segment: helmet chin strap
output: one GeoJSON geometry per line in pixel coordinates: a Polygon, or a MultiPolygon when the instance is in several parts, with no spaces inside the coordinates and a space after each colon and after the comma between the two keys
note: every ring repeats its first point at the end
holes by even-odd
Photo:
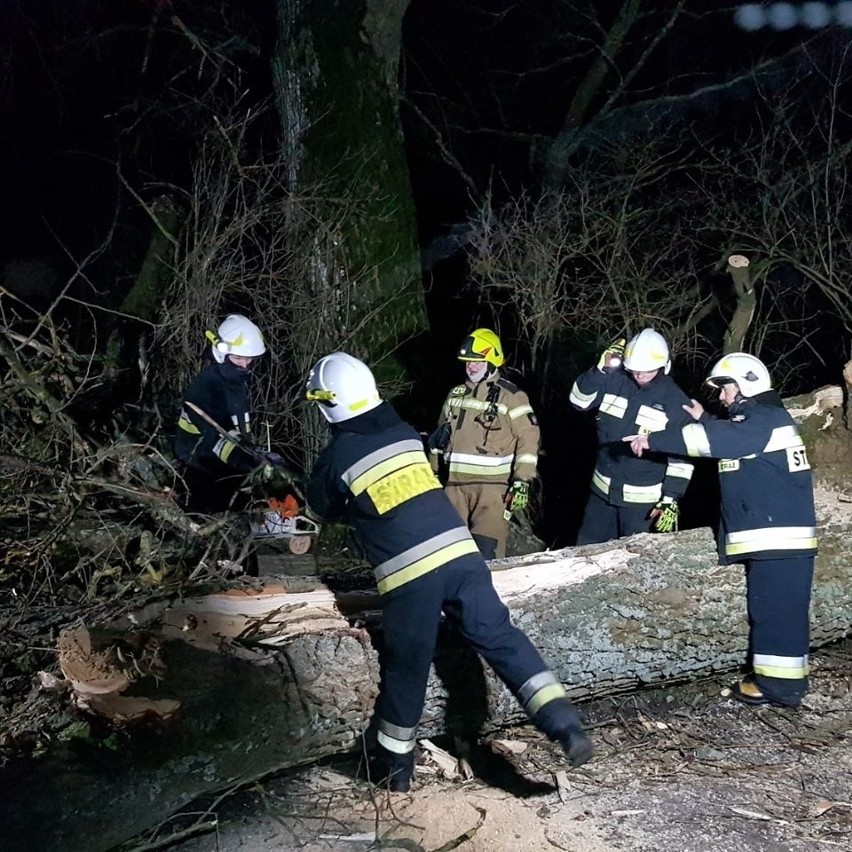
{"type": "Polygon", "coordinates": [[[486,379],[493,373],[496,368],[490,363],[483,361],[469,361],[468,364],[483,364],[485,369],[475,378],[466,370],[466,374],[469,379],[477,383],[486,379]]]}

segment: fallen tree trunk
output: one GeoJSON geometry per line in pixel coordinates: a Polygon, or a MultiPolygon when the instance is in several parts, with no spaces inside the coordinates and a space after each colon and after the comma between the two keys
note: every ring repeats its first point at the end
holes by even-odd
{"type": "MultiPolygon", "coordinates": [[[[295,594],[272,588],[259,595],[221,594],[158,606],[135,615],[139,630],[123,634],[118,624],[98,631],[68,631],[60,649],[63,669],[80,705],[115,720],[144,716],[157,721],[120,738],[116,754],[101,749],[96,757],[7,767],[2,792],[1,836],[22,839],[10,848],[105,850],[153,825],[197,796],[276,768],[292,766],[358,747],[371,713],[378,682],[377,655],[366,628],[352,625],[355,618],[369,621],[377,599],[370,591],[335,596],[327,587],[295,594]],[[119,693],[134,706],[108,700],[119,693]]],[[[614,543],[504,560],[493,577],[517,624],[527,631],[575,698],[584,699],[735,668],[745,656],[746,626],[742,569],[717,565],[710,531],[695,530],[673,535],[640,535],[614,543]]],[[[421,734],[430,736],[450,728],[464,731],[518,721],[522,716],[513,698],[452,635],[444,636],[430,683],[421,734]]],[[[852,527],[852,506],[833,497],[821,503],[822,536],[812,612],[814,646],[846,636],[852,621],[852,574],[846,546],[852,527]]]]}
{"type": "MultiPolygon", "coordinates": [[[[270,771],[361,748],[361,734],[370,719],[378,682],[377,650],[382,642],[377,597],[371,589],[339,594],[320,584],[306,591],[269,587],[257,595],[236,591],[152,605],[120,623],[65,631],[60,640],[60,662],[75,702],[90,714],[134,725],[118,732],[117,749],[75,750],[24,764],[8,765],[0,779],[0,834],[7,849],[104,850],[155,825],[194,798],[270,771]]],[[[670,535],[641,535],[608,543],[495,562],[494,583],[519,626],[526,631],[577,700],[734,669],[745,659],[747,631],[742,568],[718,565],[710,530],[694,530],[670,535]]],[[[467,733],[522,720],[517,703],[465,645],[448,632],[442,637],[428,690],[420,734],[429,737],[447,729],[467,733]]],[[[846,637],[852,623],[852,570],[848,558],[852,505],[842,493],[819,490],[817,503],[821,538],[812,605],[813,646],[846,637]]]]}

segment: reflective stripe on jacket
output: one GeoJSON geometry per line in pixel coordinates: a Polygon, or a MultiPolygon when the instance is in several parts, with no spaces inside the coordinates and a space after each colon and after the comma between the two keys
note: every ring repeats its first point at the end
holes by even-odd
{"type": "Polygon", "coordinates": [[[218,469],[221,464],[238,471],[250,471],[257,464],[253,458],[240,450],[236,440],[251,442],[250,404],[246,376],[236,372],[236,368],[227,364],[209,363],[193,381],[186,392],[177,425],[174,448],[176,456],[185,463],[197,468],[218,469]],[[203,411],[225,431],[234,436],[235,441],[225,439],[202,417],[184,404],[189,401],[203,411]]]}
{"type": "MultiPolygon", "coordinates": [[[[538,423],[526,393],[510,382],[504,379],[496,371],[487,378],[477,383],[466,382],[453,388],[445,401],[438,424],[439,428],[448,422],[450,428],[449,442],[443,450],[443,459],[448,471],[447,485],[494,483],[507,486],[514,480],[531,481],[536,475],[540,438],[538,423]]],[[[430,460],[434,471],[439,470],[441,450],[433,449],[430,460]]]]}
{"type": "Polygon", "coordinates": [[[612,505],[645,504],[652,506],[663,497],[678,499],[685,493],[693,472],[693,464],[684,458],[669,458],[658,452],[636,457],[621,439],[629,435],[641,434],[648,435],[692,422],[682,406],[691,402],[672,378],[661,371],[652,381],[640,387],[622,368],[605,374],[594,368],[580,375],[573,385],[569,399],[574,408],[583,411],[598,409],[597,420],[598,451],[591,485],[593,490],[612,505]]]}
{"type": "Polygon", "coordinates": [[[728,420],[719,420],[705,414],[699,422],[692,422],[682,429],[649,436],[649,447],[660,450],[685,453],[691,456],[718,459],[722,519],[722,553],[732,561],[793,555],[807,556],[816,552],[817,541],[811,470],[806,449],[794,422],[774,391],[744,399],[731,406],[728,420]]]}
{"type": "Polygon", "coordinates": [[[376,409],[332,427],[333,437],[317,459],[306,490],[309,506],[315,514],[327,521],[344,520],[352,525],[368,560],[373,566],[379,593],[388,594],[453,560],[479,551],[468,530],[447,498],[429,464],[419,435],[399,417],[386,402],[376,409]]]}

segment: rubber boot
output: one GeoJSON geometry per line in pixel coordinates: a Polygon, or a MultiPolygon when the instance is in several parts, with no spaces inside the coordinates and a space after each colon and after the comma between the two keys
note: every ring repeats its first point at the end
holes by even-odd
{"type": "Polygon", "coordinates": [[[376,785],[385,786],[390,792],[409,792],[414,766],[414,751],[403,754],[397,754],[386,749],[378,744],[370,759],[368,776],[371,783],[376,785]]]}
{"type": "Polygon", "coordinates": [[[557,699],[547,703],[535,715],[531,721],[552,740],[560,743],[571,767],[577,768],[590,760],[594,752],[593,744],[583,731],[580,717],[576,710],[568,699],[557,699]]]}

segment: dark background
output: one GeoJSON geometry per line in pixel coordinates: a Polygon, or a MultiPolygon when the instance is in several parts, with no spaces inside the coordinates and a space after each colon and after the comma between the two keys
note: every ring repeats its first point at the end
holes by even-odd
{"type": "MultiPolygon", "coordinates": [[[[0,0],[2,71],[0,83],[0,263],[4,286],[21,293],[32,306],[47,308],[64,285],[83,302],[118,304],[137,274],[150,235],[149,220],[128,187],[149,200],[162,188],[186,192],[201,127],[209,123],[211,104],[226,96],[220,65],[202,62],[190,35],[162,23],[173,10],[213,39],[219,54],[242,69],[247,99],[261,105],[273,94],[269,60],[275,45],[275,8],[272,0],[238,0],[216,3],[187,0],[72,0],[40,3],[0,0]]],[[[413,390],[423,404],[407,407],[419,429],[430,429],[445,390],[462,376],[454,348],[470,328],[498,322],[512,362],[523,369],[524,351],[513,351],[513,316],[469,287],[466,222],[487,195],[496,209],[523,191],[539,192],[543,155],[595,53],[593,44],[601,39],[595,21],[580,12],[585,4],[543,0],[537,2],[412,0],[405,19],[399,74],[402,119],[424,264],[424,283],[432,333],[428,378],[413,390]]],[[[707,95],[690,102],[682,119],[698,139],[712,134],[733,143],[759,119],[757,105],[738,92],[711,87],[804,44],[813,56],[834,57],[848,45],[850,30],[838,28],[742,31],[735,23],[735,4],[689,3],[691,14],[678,22],[677,38],[666,39],[632,82],[625,102],[681,96],[707,86],[707,95]]],[[[562,486],[564,480],[581,481],[592,469],[593,423],[564,407],[542,412],[545,456],[541,469],[557,527],[574,529],[585,494],[562,486]]],[[[827,322],[788,394],[836,381],[850,341],[841,326],[827,322]]],[[[654,4],[617,59],[620,74],[640,57],[673,1],[654,4]]],[[[56,311],[74,343],[93,333],[86,307],[69,302],[56,311]]],[[[572,374],[590,365],[594,349],[564,353],[565,399],[572,374]]],[[[716,502],[704,485],[693,489],[695,506],[686,505],[688,522],[716,502]]],[[[777,280],[764,308],[795,296],[798,280],[777,280]]],[[[259,126],[251,143],[260,151],[275,150],[276,126],[259,126]]],[[[701,375],[676,364],[675,375],[688,393],[700,393],[701,375]]],[[[593,4],[599,23],[609,25],[623,3],[606,0],[593,4]]],[[[542,392],[534,375],[515,374],[538,407],[542,392]]],[[[723,332],[724,316],[708,319],[723,332]]]]}

